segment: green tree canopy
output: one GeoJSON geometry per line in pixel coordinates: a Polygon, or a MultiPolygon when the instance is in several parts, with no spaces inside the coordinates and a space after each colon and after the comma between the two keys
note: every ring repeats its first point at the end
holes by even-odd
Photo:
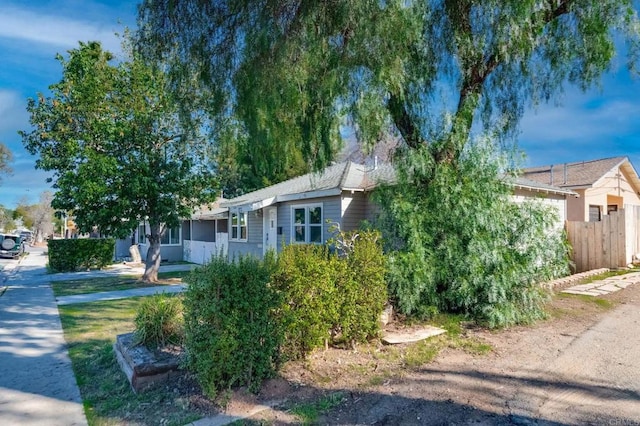
{"type": "Polygon", "coordinates": [[[207,160],[207,145],[200,133],[201,126],[183,127],[179,125],[179,111],[166,89],[165,75],[160,68],[145,62],[131,49],[127,49],[131,58],[116,64],[111,53],[103,50],[98,42],[88,42],[69,52],[68,59],[57,56],[64,70],[61,81],[50,86],[51,98],[39,94],[37,100],[29,99],[28,106],[32,130],[20,132],[25,146],[31,154],[39,154],[36,167],[52,172],[56,191],[52,204],[55,209],[74,212],[74,219],[81,231],[87,232],[97,225],[103,234],[121,237],[130,235],[141,220],[150,224],[149,247],[145,279],[156,280],[160,259],[160,239],[166,227],[178,225],[180,218],[189,216],[194,206],[212,199],[217,191],[207,160]]]}
{"type": "Polygon", "coordinates": [[[550,215],[541,208],[525,206],[521,209],[509,202],[510,189],[501,181],[505,166],[495,148],[512,141],[525,108],[555,98],[568,83],[584,89],[593,86],[611,65],[617,43],[625,44],[629,67],[635,71],[640,59],[640,26],[633,0],[342,0],[313,1],[267,0],[184,0],[145,0],[140,7],[139,42],[145,54],[168,63],[172,90],[180,95],[194,89],[203,98],[179,97],[185,107],[208,112],[214,121],[236,125],[257,172],[284,165],[297,155],[318,169],[332,160],[341,141],[342,126],[351,127],[364,148],[390,136],[400,136],[404,145],[397,163],[399,184],[383,198],[389,233],[401,241],[391,263],[391,290],[402,310],[409,313],[444,309],[468,314],[496,326],[537,319],[543,299],[536,282],[567,271],[561,238],[546,238],[550,215]],[[489,146],[473,143],[481,133],[489,146]]]}
{"type": "Polygon", "coordinates": [[[568,82],[587,89],[610,65],[615,52],[616,37],[627,44],[630,67],[638,64],[639,43],[637,14],[632,0],[477,0],[384,1],[364,0],[300,1],[280,0],[161,1],[145,0],[140,9],[140,38],[147,53],[169,62],[175,93],[186,93],[195,83],[206,101],[197,104],[217,117],[230,117],[246,132],[257,173],[286,163],[298,153],[319,168],[331,160],[340,141],[340,125],[353,126],[361,143],[369,145],[386,132],[399,133],[409,148],[431,144],[437,161],[455,161],[469,141],[472,127],[489,129],[494,137],[511,137],[526,106],[550,99],[568,82]]]}

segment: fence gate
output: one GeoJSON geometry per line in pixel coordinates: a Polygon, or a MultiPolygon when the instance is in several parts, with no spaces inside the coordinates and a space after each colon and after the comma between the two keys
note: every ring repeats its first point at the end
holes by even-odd
{"type": "Polygon", "coordinates": [[[607,215],[603,215],[601,221],[587,222],[566,221],[566,226],[568,238],[572,248],[572,259],[575,265],[575,272],[577,273],[599,268],[614,268],[626,266],[631,260],[631,253],[626,252],[631,245],[627,243],[627,233],[631,238],[636,232],[637,227],[632,219],[628,230],[626,226],[625,208],[607,215]]]}

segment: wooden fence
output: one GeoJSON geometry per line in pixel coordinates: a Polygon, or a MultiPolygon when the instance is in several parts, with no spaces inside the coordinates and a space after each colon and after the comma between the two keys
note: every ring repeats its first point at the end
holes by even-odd
{"type": "Polygon", "coordinates": [[[603,216],[601,221],[593,222],[582,222],[566,221],[566,228],[569,241],[572,248],[572,260],[575,265],[575,273],[601,268],[611,268],[624,267],[634,259],[634,255],[640,251],[640,206],[626,206],[624,209],[603,216]]]}

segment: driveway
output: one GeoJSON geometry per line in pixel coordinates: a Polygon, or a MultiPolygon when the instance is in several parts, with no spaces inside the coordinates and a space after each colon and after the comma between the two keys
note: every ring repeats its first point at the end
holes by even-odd
{"type": "Polygon", "coordinates": [[[601,298],[615,303],[615,307],[609,310],[599,309],[592,299],[563,297],[555,305],[555,318],[535,325],[494,332],[473,329],[468,332],[493,345],[493,350],[489,355],[481,356],[450,349],[439,355],[437,360],[403,376],[390,379],[385,384],[363,391],[348,388],[346,402],[319,419],[321,424],[360,424],[393,425],[444,424],[451,425],[481,424],[490,425],[581,425],[585,424],[640,425],[640,283],[601,298]]]}

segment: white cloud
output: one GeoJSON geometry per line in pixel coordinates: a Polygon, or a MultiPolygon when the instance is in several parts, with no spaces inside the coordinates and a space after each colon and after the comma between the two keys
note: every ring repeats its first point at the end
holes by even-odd
{"type": "Polygon", "coordinates": [[[607,101],[596,107],[586,107],[581,105],[568,107],[552,107],[548,106],[543,110],[526,115],[521,122],[522,131],[527,140],[538,142],[557,142],[565,140],[583,141],[588,140],[610,140],[622,134],[633,131],[638,126],[638,117],[640,117],[640,104],[625,100],[612,100],[607,101]]]}
{"type": "Polygon", "coordinates": [[[120,50],[120,42],[114,34],[115,26],[108,27],[101,23],[77,20],[50,14],[37,13],[30,10],[13,7],[5,7],[0,15],[0,37],[66,48],[76,47],[79,41],[97,40],[102,42],[104,48],[111,51],[116,52],[120,50]]]}
{"type": "Polygon", "coordinates": [[[28,114],[26,110],[26,103],[19,93],[14,91],[0,89],[0,133],[28,126],[28,114]]]}

